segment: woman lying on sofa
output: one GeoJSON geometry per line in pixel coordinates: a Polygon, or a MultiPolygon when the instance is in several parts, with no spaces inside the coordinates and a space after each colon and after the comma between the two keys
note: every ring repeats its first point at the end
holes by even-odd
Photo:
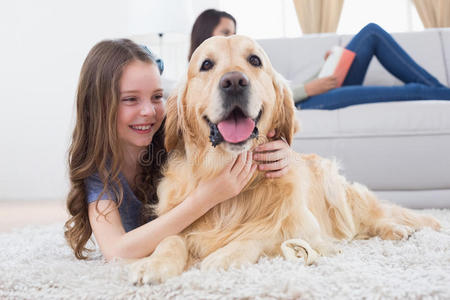
{"type": "MultiPolygon", "coordinates": [[[[355,35],[346,48],[356,53],[355,58],[341,87],[337,88],[337,78],[333,76],[321,78],[315,77],[302,84],[293,87],[293,96],[297,107],[303,109],[335,109],[358,104],[378,102],[415,100],[450,100],[450,89],[442,84],[434,77],[416,63],[385,30],[376,24],[370,23],[363,28],[359,33],[355,35]],[[406,84],[402,86],[363,86],[362,84],[370,62],[374,54],[386,70],[406,84]]],[[[209,9],[200,14],[193,25],[191,36],[191,45],[188,57],[189,59],[194,51],[203,41],[212,36],[219,35],[228,36],[236,33],[236,19],[226,12],[209,9]]]]}
{"type": "Polygon", "coordinates": [[[297,107],[303,109],[326,109],[330,110],[358,104],[395,101],[420,100],[450,100],[450,89],[442,84],[434,77],[415,62],[386,31],[376,24],[370,23],[357,34],[353,38],[345,48],[357,53],[341,87],[337,88],[337,78],[333,76],[312,79],[303,84],[293,87],[293,93],[295,102],[297,107]],[[405,83],[403,86],[361,86],[370,62],[374,54],[387,71],[405,83]]]}

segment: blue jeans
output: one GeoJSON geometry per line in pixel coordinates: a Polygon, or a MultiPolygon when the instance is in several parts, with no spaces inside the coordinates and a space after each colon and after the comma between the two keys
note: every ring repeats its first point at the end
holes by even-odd
{"type": "Polygon", "coordinates": [[[390,35],[379,26],[371,22],[363,28],[357,35],[355,35],[346,48],[355,52],[356,56],[345,79],[342,87],[331,90],[325,93],[310,97],[303,101],[296,104],[300,109],[326,109],[330,110],[358,104],[381,102],[415,100],[425,100],[429,99],[440,100],[450,100],[450,89],[441,84],[438,80],[417,64],[397,43],[390,35]],[[384,68],[406,84],[402,86],[361,86],[370,62],[374,54],[384,68]]]}

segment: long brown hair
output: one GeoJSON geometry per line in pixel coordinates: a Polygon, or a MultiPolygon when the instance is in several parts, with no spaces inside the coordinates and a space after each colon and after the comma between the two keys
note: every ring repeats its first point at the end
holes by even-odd
{"type": "MultiPolygon", "coordinates": [[[[118,206],[123,202],[123,188],[119,179],[119,174],[121,169],[122,153],[118,138],[116,125],[120,91],[119,83],[125,66],[135,60],[151,63],[155,63],[155,59],[148,50],[127,39],[102,41],[94,46],[89,53],[84,62],[81,70],[76,99],[76,124],[74,129],[68,157],[70,182],[71,186],[67,199],[67,208],[71,216],[65,224],[65,238],[74,251],[75,256],[79,259],[85,259],[86,244],[93,232],[89,222],[87,197],[84,183],[85,179],[97,172],[104,185],[103,191],[99,198],[111,188],[118,206]]],[[[142,173],[136,176],[136,185],[135,192],[138,199],[142,201],[144,205],[156,203],[156,183],[161,176],[160,167],[165,159],[166,155],[163,145],[163,134],[164,123],[153,137],[150,147],[153,152],[149,151],[143,157],[146,163],[141,164],[142,173]],[[159,155],[159,159],[148,159],[156,151],[159,155]]]]}
{"type": "Polygon", "coordinates": [[[215,27],[219,24],[222,17],[227,18],[233,21],[236,29],[236,21],[234,17],[228,13],[224,11],[220,11],[213,9],[207,9],[200,14],[197,18],[192,28],[190,44],[190,48],[188,56],[188,60],[190,61],[192,54],[201,43],[210,37],[211,37],[215,27]]]}

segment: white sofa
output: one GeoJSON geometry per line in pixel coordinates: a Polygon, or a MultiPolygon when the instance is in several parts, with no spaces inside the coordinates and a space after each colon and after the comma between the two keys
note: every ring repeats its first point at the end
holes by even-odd
{"type": "MultiPolygon", "coordinates": [[[[297,115],[301,123],[301,131],[295,136],[293,147],[297,152],[308,153],[316,153],[329,158],[335,157],[342,165],[342,172],[349,180],[361,182],[376,192],[379,197],[413,208],[450,207],[450,101],[432,101],[428,100],[357,105],[332,111],[320,110],[298,110],[297,115]]],[[[258,40],[268,54],[274,67],[293,84],[302,82],[316,72],[322,63],[325,52],[334,45],[346,45],[352,36],[331,34],[311,35],[299,38],[258,40]]],[[[393,34],[395,38],[417,62],[446,85],[450,85],[450,28],[417,32],[393,34]]],[[[364,81],[364,85],[398,85],[403,84],[384,69],[374,58],[364,81]]]]}

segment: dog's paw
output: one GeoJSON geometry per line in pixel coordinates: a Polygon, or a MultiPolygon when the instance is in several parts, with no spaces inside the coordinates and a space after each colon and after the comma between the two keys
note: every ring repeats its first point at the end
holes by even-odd
{"type": "Polygon", "coordinates": [[[129,279],[130,282],[137,285],[144,284],[157,284],[165,282],[169,278],[176,276],[182,273],[183,268],[172,262],[166,260],[162,260],[151,256],[146,258],[139,260],[130,266],[129,279]]]}
{"type": "Polygon", "coordinates": [[[406,239],[415,232],[414,228],[409,226],[397,224],[388,224],[380,228],[380,232],[379,234],[380,238],[387,240],[399,240],[406,239]]]}
{"type": "Polygon", "coordinates": [[[239,268],[243,265],[251,263],[246,257],[246,256],[241,253],[236,252],[234,253],[230,253],[223,248],[214,252],[209,255],[202,261],[201,266],[201,271],[214,270],[221,269],[226,270],[232,267],[235,268],[239,268]]]}
{"type": "Polygon", "coordinates": [[[227,270],[232,265],[231,260],[229,257],[225,257],[217,253],[217,251],[216,251],[205,258],[201,263],[201,270],[204,271],[210,270],[221,269],[227,270]]]}
{"type": "Polygon", "coordinates": [[[440,223],[433,217],[429,216],[423,216],[423,222],[424,226],[429,227],[437,231],[440,231],[441,227],[440,223]]]}
{"type": "Polygon", "coordinates": [[[317,245],[316,245],[314,249],[322,256],[329,257],[337,255],[342,253],[342,249],[336,245],[332,243],[325,243],[317,245]]]}
{"type": "Polygon", "coordinates": [[[301,239],[291,239],[282,243],[281,248],[282,253],[286,260],[291,260],[296,261],[303,258],[305,265],[310,265],[314,263],[319,256],[319,252],[318,254],[314,249],[313,250],[307,242],[301,239]]]}

